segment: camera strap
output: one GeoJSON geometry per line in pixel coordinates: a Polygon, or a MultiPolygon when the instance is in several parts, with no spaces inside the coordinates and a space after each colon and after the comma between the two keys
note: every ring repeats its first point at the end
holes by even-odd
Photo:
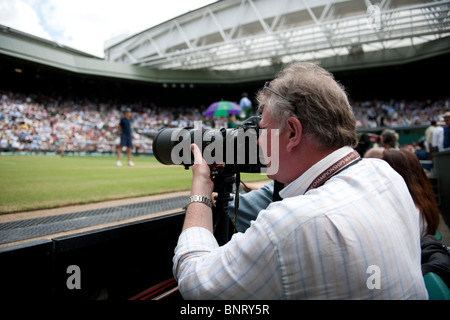
{"type": "Polygon", "coordinates": [[[306,190],[305,193],[312,189],[320,187],[322,185],[329,179],[336,174],[356,163],[360,161],[361,157],[357,151],[353,150],[353,151],[334,163],[329,168],[325,169],[322,173],[318,175],[306,190]]]}

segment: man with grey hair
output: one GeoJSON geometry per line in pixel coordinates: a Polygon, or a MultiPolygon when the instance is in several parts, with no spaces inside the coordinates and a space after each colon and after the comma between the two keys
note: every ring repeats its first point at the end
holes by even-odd
{"type": "Polygon", "coordinates": [[[313,63],[296,63],[287,67],[271,83],[267,82],[257,96],[262,116],[260,126],[263,130],[258,141],[264,154],[270,178],[283,184],[285,188],[280,191],[281,201],[274,202],[255,215],[255,219],[244,233],[235,233],[229,242],[220,247],[213,235],[211,200],[213,186],[210,169],[196,144],[190,146],[194,156],[191,202],[187,207],[184,225],[175,250],[173,271],[183,297],[187,299],[424,299],[428,297],[421,271],[419,213],[413,202],[403,179],[386,163],[378,159],[362,159],[353,148],[356,144],[355,119],[345,92],[329,72],[313,63]],[[279,149],[278,154],[273,154],[273,145],[279,149]],[[270,170],[274,165],[278,170],[270,170]]]}

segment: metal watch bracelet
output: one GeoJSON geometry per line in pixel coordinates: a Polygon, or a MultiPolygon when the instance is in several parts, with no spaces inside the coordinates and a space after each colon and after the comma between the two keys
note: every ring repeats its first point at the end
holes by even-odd
{"type": "Polygon", "coordinates": [[[200,195],[191,195],[189,198],[188,202],[187,206],[188,205],[194,202],[198,202],[203,203],[212,208],[212,201],[208,198],[204,196],[200,195]]]}

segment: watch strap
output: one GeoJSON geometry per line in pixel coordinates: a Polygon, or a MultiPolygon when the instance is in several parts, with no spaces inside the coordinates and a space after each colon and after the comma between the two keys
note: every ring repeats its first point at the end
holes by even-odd
{"type": "Polygon", "coordinates": [[[208,198],[202,195],[192,195],[189,197],[188,204],[188,205],[194,202],[198,202],[203,203],[212,208],[212,201],[208,198]]]}

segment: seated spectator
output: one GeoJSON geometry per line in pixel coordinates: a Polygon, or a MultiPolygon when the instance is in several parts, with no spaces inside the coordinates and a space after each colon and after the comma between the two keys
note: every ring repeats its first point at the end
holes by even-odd
{"type": "Polygon", "coordinates": [[[382,158],[383,154],[388,150],[398,150],[398,145],[399,136],[394,130],[390,129],[385,129],[380,135],[380,146],[376,145],[371,148],[364,154],[364,158],[382,158]]]}
{"type": "Polygon", "coordinates": [[[433,235],[436,233],[440,218],[440,214],[435,195],[430,182],[425,173],[417,157],[413,152],[406,150],[389,150],[384,153],[382,159],[389,163],[393,169],[401,175],[405,181],[416,206],[421,214],[421,236],[423,237],[428,234],[433,235]]]}
{"type": "Polygon", "coordinates": [[[398,149],[399,143],[398,144],[399,138],[399,136],[394,130],[390,129],[384,129],[380,136],[380,143],[382,147],[386,150],[394,150],[398,149]]]}
{"type": "Polygon", "coordinates": [[[428,153],[426,150],[425,144],[423,139],[420,139],[415,147],[414,153],[415,153],[419,160],[427,160],[428,158],[428,153]]]}
{"type": "Polygon", "coordinates": [[[377,158],[381,159],[383,156],[383,152],[384,150],[382,148],[375,146],[371,148],[364,154],[364,158],[377,158]]]}

